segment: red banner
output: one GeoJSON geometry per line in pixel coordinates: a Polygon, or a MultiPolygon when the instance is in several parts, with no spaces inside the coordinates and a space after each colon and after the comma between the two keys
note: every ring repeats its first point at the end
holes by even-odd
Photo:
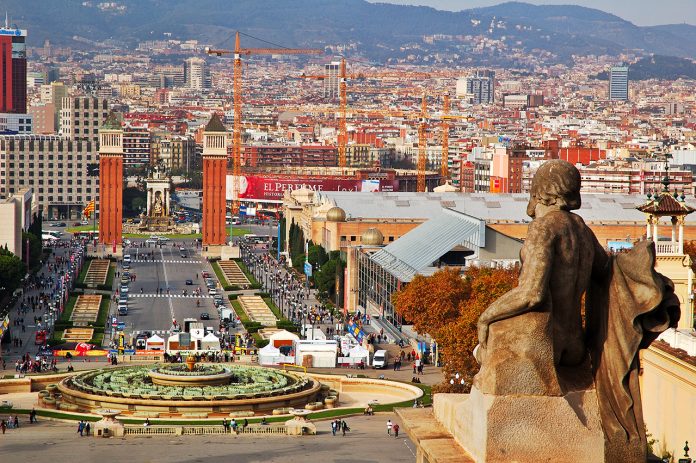
{"type": "MultiPolygon", "coordinates": [[[[263,176],[258,175],[240,176],[238,185],[239,199],[243,199],[263,201],[281,201],[284,191],[304,188],[316,191],[398,191],[398,180],[364,180],[344,178],[320,177],[306,177],[302,178],[273,175],[263,176]]],[[[228,174],[226,185],[226,198],[230,200],[234,199],[234,177],[228,174]]]]}

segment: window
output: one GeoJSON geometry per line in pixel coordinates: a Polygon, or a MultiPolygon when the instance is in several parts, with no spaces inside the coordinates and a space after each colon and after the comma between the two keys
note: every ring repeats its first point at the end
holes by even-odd
{"type": "Polygon", "coordinates": [[[356,236],[352,235],[354,236],[350,236],[350,240],[351,242],[355,242],[356,240],[356,236]]]}

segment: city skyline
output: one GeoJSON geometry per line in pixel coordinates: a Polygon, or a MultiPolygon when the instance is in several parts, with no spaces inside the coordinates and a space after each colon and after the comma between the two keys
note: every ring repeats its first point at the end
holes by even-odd
{"type": "MultiPolygon", "coordinates": [[[[660,9],[654,8],[654,2],[647,0],[616,0],[610,3],[600,0],[576,0],[572,2],[566,2],[558,0],[525,0],[525,3],[530,3],[536,5],[574,5],[597,9],[618,16],[639,26],[651,26],[671,24],[685,24],[696,25],[696,4],[690,0],[666,0],[660,3],[660,9]]],[[[498,5],[506,2],[499,0],[471,0],[464,2],[457,0],[367,0],[373,3],[385,3],[420,6],[427,6],[442,10],[455,11],[498,5]]]]}

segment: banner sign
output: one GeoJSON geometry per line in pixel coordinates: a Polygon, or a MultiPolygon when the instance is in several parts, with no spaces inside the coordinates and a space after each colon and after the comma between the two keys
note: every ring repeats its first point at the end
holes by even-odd
{"type": "Polygon", "coordinates": [[[361,344],[364,336],[364,332],[363,331],[359,325],[352,321],[351,320],[348,324],[348,329],[347,331],[354,336],[357,341],[361,344]]]}
{"type": "MultiPolygon", "coordinates": [[[[376,179],[366,180],[361,180],[353,178],[325,177],[308,177],[302,178],[273,175],[262,176],[257,174],[239,177],[239,199],[245,200],[272,201],[281,201],[285,190],[297,190],[303,188],[315,191],[353,191],[357,192],[392,191],[398,191],[398,180],[380,180],[376,179]]],[[[228,174],[226,182],[226,200],[233,200],[234,176],[228,174]]]]}

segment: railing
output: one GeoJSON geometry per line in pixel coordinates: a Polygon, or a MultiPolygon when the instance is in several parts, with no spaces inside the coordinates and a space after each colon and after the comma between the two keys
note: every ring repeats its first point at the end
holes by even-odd
{"type": "Polygon", "coordinates": [[[219,434],[226,434],[230,432],[226,430],[222,425],[214,425],[210,426],[201,425],[197,426],[182,426],[182,434],[189,435],[196,435],[219,434]]]}
{"type": "Polygon", "coordinates": [[[680,247],[678,243],[661,243],[657,242],[656,245],[656,250],[657,254],[680,254],[680,247]]]}
{"type": "MultiPolygon", "coordinates": [[[[152,425],[148,426],[136,425],[126,425],[124,428],[124,434],[137,436],[150,435],[190,435],[235,434],[230,427],[228,431],[221,425],[190,425],[184,426],[152,425]]],[[[288,434],[284,424],[277,424],[267,425],[253,424],[246,427],[238,425],[237,434],[288,434]]]]}
{"type": "Polygon", "coordinates": [[[128,425],[124,427],[124,435],[177,435],[177,426],[164,426],[160,425],[142,426],[128,426],[128,425]]]}

